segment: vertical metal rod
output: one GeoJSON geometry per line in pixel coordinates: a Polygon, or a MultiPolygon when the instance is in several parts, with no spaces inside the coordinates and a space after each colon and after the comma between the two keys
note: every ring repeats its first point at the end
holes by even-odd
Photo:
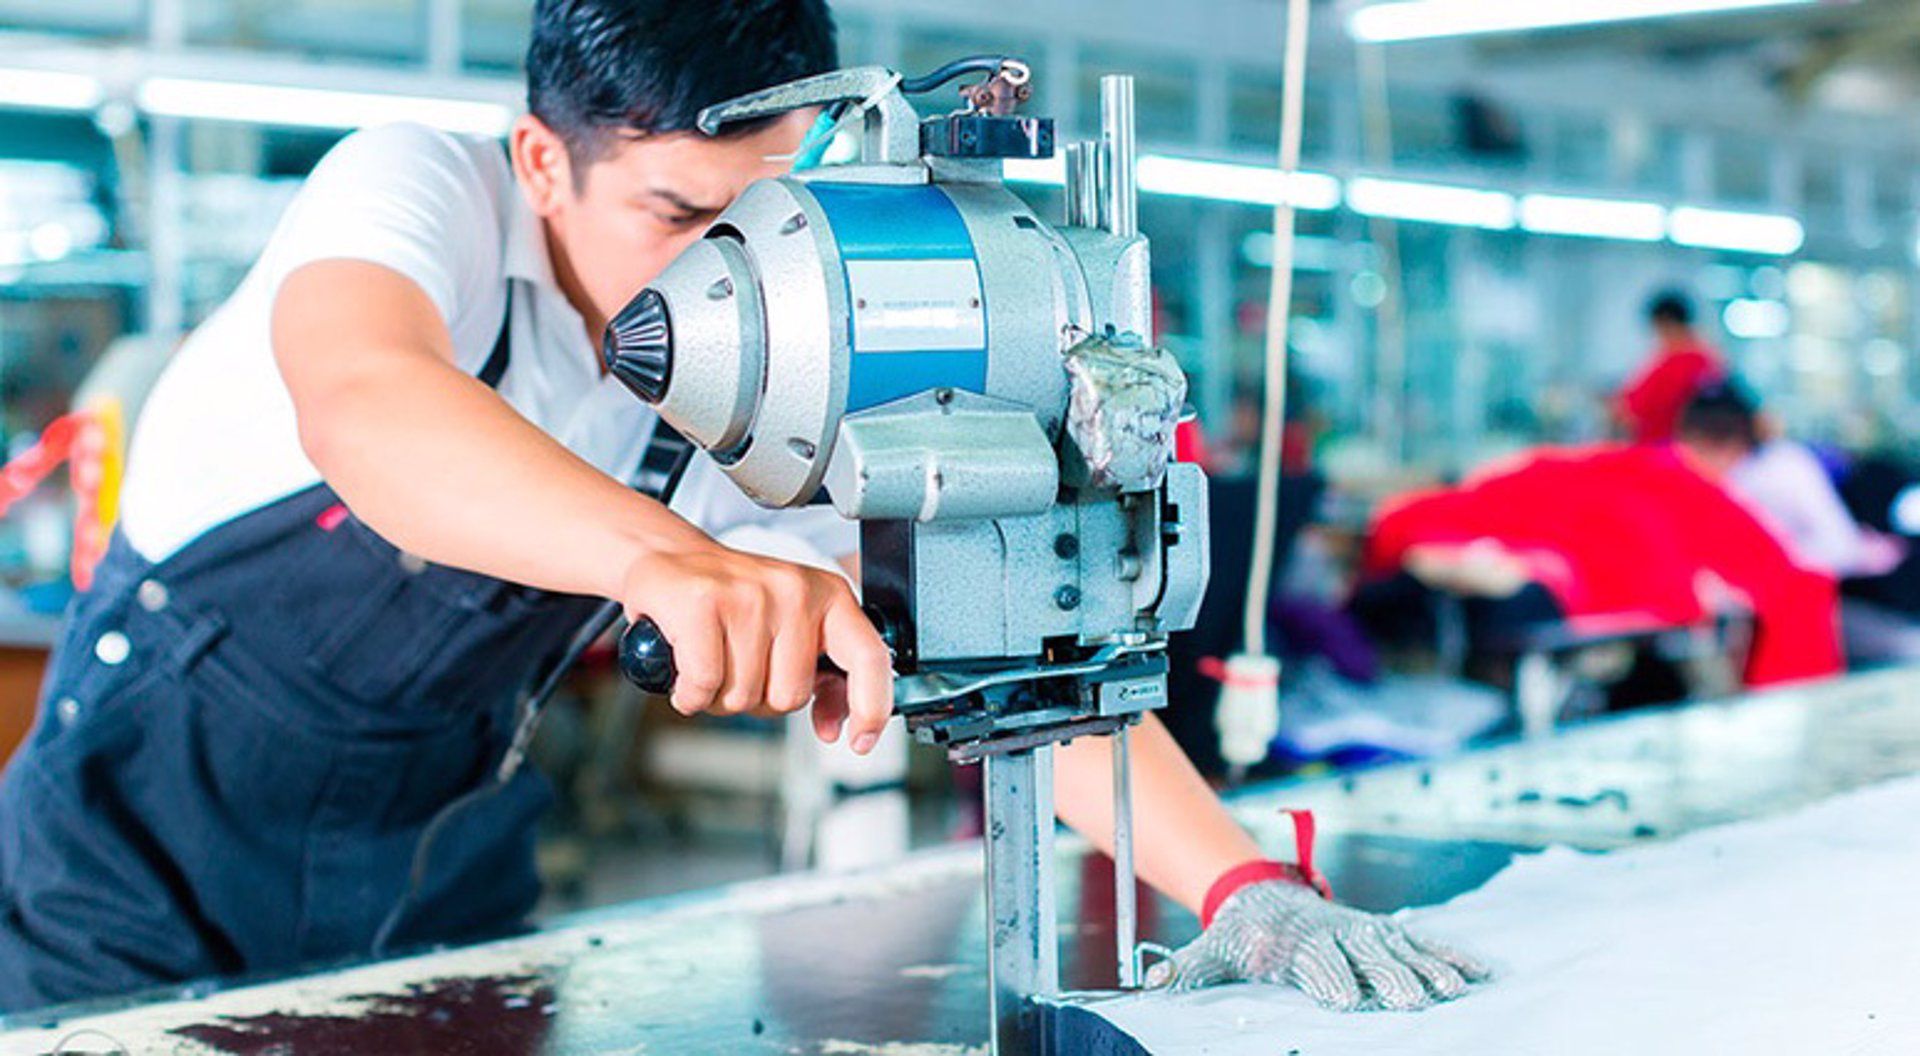
{"type": "Polygon", "coordinates": [[[1041,1022],[1033,998],[1058,993],[1058,935],[1054,890],[1054,839],[1052,747],[1044,746],[1023,752],[990,755],[984,758],[988,828],[985,839],[990,1010],[993,1027],[991,1051],[996,1056],[1023,1056],[1041,1051],[1041,1022]]]}
{"type": "Polygon", "coordinates": [[[1069,143],[1065,149],[1064,183],[1067,225],[1090,228],[1099,226],[1100,192],[1095,157],[1099,148],[1097,144],[1083,142],[1069,143]]]}
{"type": "Polygon", "coordinates": [[[156,48],[164,50],[178,48],[185,42],[187,21],[185,0],[148,0],[146,7],[146,29],[149,43],[156,48]]]}
{"type": "Polygon", "coordinates": [[[1115,928],[1119,986],[1132,990],[1139,986],[1135,953],[1137,938],[1136,878],[1133,851],[1133,820],[1130,761],[1130,726],[1123,726],[1113,734],[1112,750],[1114,809],[1114,840],[1115,928]]]}
{"type": "Polygon", "coordinates": [[[1129,238],[1137,234],[1137,191],[1135,181],[1134,94],[1133,77],[1124,75],[1106,75],[1101,78],[1101,140],[1109,167],[1108,200],[1103,211],[1108,232],[1123,238],[1129,238]]]}
{"type": "Polygon", "coordinates": [[[185,260],[184,202],[185,128],[182,119],[164,115],[152,115],[148,123],[146,228],[148,276],[144,321],[145,329],[158,345],[168,347],[186,328],[185,260]]]}
{"type": "Polygon", "coordinates": [[[429,71],[437,76],[454,76],[459,74],[463,65],[464,37],[464,12],[461,0],[427,0],[425,7],[426,64],[429,71]]]}

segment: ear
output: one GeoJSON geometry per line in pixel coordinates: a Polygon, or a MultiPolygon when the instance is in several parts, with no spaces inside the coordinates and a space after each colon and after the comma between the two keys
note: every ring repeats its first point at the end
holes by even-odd
{"type": "Polygon", "coordinates": [[[544,218],[552,215],[575,194],[572,159],[564,140],[540,119],[531,115],[523,115],[514,121],[509,140],[509,152],[514,173],[523,193],[534,212],[544,218]]]}

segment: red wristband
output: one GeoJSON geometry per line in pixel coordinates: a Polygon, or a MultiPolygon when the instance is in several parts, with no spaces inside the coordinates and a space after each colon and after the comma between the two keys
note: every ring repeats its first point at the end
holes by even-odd
{"type": "Polygon", "coordinates": [[[1332,899],[1331,887],[1313,866],[1314,820],[1311,811],[1286,811],[1293,819],[1299,865],[1270,860],[1252,860],[1226,870],[1210,887],[1203,900],[1200,918],[1203,927],[1210,926],[1221,905],[1230,897],[1245,887],[1255,883],[1278,880],[1299,884],[1311,888],[1325,898],[1332,899]]]}

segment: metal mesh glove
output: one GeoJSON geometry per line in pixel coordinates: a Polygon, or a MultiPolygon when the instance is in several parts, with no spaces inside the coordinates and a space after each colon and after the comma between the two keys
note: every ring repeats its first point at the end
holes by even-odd
{"type": "Polygon", "coordinates": [[[1461,995],[1471,983],[1489,978],[1489,972],[1474,960],[1438,944],[1411,935],[1390,918],[1345,907],[1324,899],[1310,888],[1286,880],[1268,880],[1247,885],[1226,898],[1202,935],[1147,972],[1147,987],[1181,991],[1238,981],[1253,981],[1296,986],[1324,1007],[1345,1011],[1364,1008],[1417,1009],[1461,995]]]}

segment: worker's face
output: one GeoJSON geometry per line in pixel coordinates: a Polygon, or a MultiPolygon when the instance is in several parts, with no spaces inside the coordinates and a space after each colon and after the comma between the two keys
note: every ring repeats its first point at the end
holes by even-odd
{"type": "Polygon", "coordinates": [[[716,139],[689,132],[611,140],[599,156],[578,169],[560,138],[535,117],[522,117],[513,131],[514,168],[530,204],[545,223],[557,278],[592,327],[599,327],[650,282],[754,180],[784,174],[816,114],[799,110],[748,134],[716,139]]]}
{"type": "Polygon", "coordinates": [[[1653,321],[1652,326],[1657,339],[1660,343],[1667,344],[1679,343],[1690,336],[1691,330],[1688,325],[1672,320],[1661,319],[1653,321]]]}
{"type": "Polygon", "coordinates": [[[1675,438],[1677,447],[1687,462],[1703,475],[1712,480],[1721,480],[1750,453],[1750,449],[1739,443],[1718,442],[1683,433],[1675,438]]]}

